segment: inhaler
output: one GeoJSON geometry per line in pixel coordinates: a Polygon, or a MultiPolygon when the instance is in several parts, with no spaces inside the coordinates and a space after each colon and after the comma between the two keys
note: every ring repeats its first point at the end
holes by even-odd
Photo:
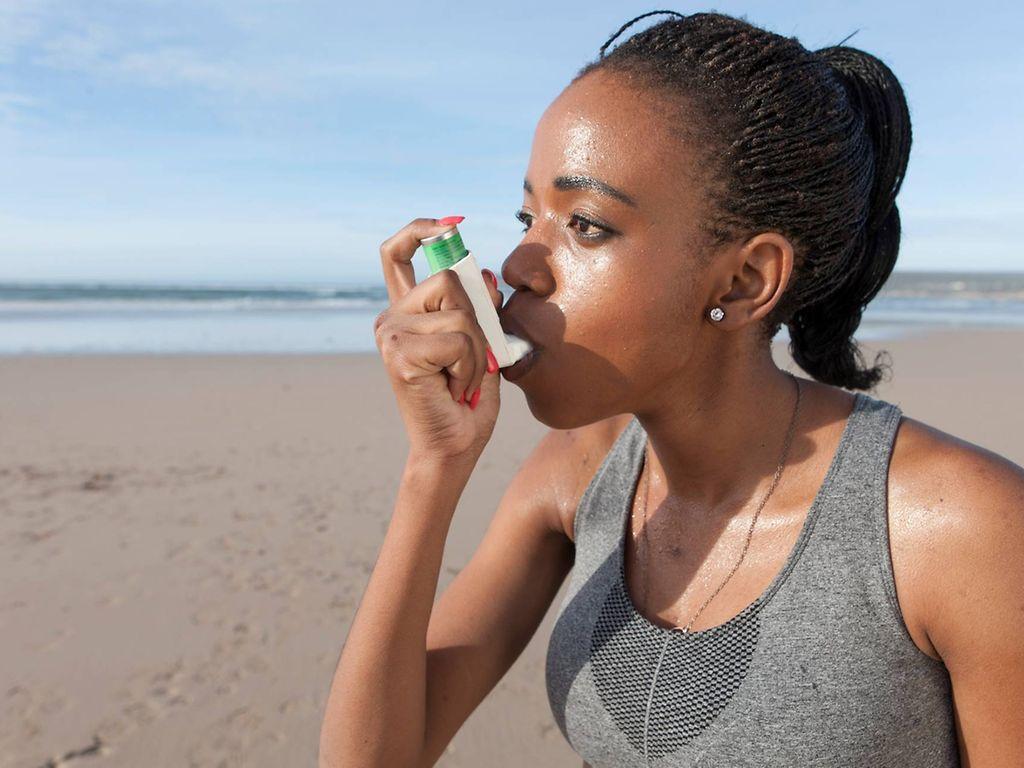
{"type": "Polygon", "coordinates": [[[532,350],[532,345],[526,340],[511,334],[505,333],[500,324],[498,315],[474,255],[464,245],[456,225],[451,228],[437,235],[420,240],[429,263],[431,276],[443,269],[450,269],[456,273],[472,304],[475,315],[500,368],[511,366],[532,350]]]}

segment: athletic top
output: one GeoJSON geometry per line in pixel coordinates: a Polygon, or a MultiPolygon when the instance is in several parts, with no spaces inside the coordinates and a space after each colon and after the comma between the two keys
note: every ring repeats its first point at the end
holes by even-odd
{"type": "Polygon", "coordinates": [[[646,434],[636,416],[618,437],[582,496],[574,522],[575,560],[546,653],[546,685],[553,716],[571,747],[594,768],[791,766],[937,768],[959,765],[950,680],[945,664],[926,655],[911,640],[898,605],[888,544],[887,495],[888,464],[902,410],[893,404],[856,391],[854,405],[829,468],[785,564],[759,598],[726,623],[686,634],[651,623],[636,610],[624,583],[624,549],[632,503],[643,462],[646,434]]]}

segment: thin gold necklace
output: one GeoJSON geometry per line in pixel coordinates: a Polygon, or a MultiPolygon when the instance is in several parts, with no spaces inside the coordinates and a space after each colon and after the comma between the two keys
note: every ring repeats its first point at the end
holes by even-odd
{"type": "MultiPolygon", "coordinates": [[[[688,633],[694,622],[704,609],[726,584],[741,564],[748,550],[755,524],[762,509],[778,483],[787,457],[796,421],[801,395],[800,380],[791,373],[787,372],[796,384],[796,401],[787,432],[781,458],[770,486],[755,512],[748,530],[745,543],[739,558],[726,578],[704,602],[684,627],[675,626],[671,629],[688,633]]],[[[645,443],[643,510],[643,524],[642,533],[645,555],[650,558],[650,548],[647,533],[647,504],[649,485],[649,451],[650,445],[649,440],[645,443]]],[[[648,589],[647,568],[645,563],[643,570],[643,604],[647,603],[648,589]]]]}

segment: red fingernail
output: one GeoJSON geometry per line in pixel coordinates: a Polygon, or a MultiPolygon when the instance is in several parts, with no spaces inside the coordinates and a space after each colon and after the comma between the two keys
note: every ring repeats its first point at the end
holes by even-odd
{"type": "Polygon", "coordinates": [[[495,288],[499,287],[498,286],[497,279],[494,273],[490,270],[485,268],[482,271],[492,283],[495,288]]]}
{"type": "Polygon", "coordinates": [[[460,397],[458,401],[457,402],[461,404],[465,404],[465,391],[460,397]]]}
{"type": "Polygon", "coordinates": [[[465,216],[449,216],[444,218],[436,220],[438,225],[446,225],[457,224],[464,220],[465,216]]]}
{"type": "Polygon", "coordinates": [[[499,367],[496,358],[492,352],[490,348],[486,349],[487,357],[487,373],[493,373],[497,371],[499,367]]]}
{"type": "Polygon", "coordinates": [[[469,405],[471,409],[475,409],[480,398],[481,390],[479,386],[470,398],[469,405]]]}

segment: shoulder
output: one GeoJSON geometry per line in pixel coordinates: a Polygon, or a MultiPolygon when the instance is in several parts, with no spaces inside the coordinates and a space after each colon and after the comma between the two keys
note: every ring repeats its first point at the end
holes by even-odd
{"type": "Polygon", "coordinates": [[[894,564],[903,562],[904,582],[910,588],[906,596],[936,653],[948,664],[983,626],[996,633],[1012,630],[996,616],[999,603],[991,601],[999,594],[1016,622],[1015,633],[1024,629],[1018,595],[1024,580],[1024,467],[990,450],[904,415],[898,427],[889,468],[889,512],[894,564]]]}
{"type": "Polygon", "coordinates": [[[980,537],[995,530],[1024,532],[1024,467],[995,452],[905,415],[900,420],[890,463],[889,490],[890,504],[915,513],[914,529],[927,536],[937,544],[954,545],[978,542],[980,537]]]}
{"type": "Polygon", "coordinates": [[[963,764],[1009,765],[1024,749],[1024,617],[1021,591],[1024,586],[1024,468],[1003,456],[905,416],[898,431],[890,467],[890,508],[896,510],[893,534],[894,563],[903,561],[914,605],[920,608],[921,624],[933,649],[949,672],[956,726],[963,764]],[[895,554],[902,545],[903,557],[895,554]]]}
{"type": "Polygon", "coordinates": [[[549,525],[572,541],[575,512],[584,492],[617,438],[634,417],[625,412],[588,425],[571,429],[549,429],[541,439],[528,457],[520,473],[524,492],[547,494],[546,508],[550,516],[549,525]]]}

